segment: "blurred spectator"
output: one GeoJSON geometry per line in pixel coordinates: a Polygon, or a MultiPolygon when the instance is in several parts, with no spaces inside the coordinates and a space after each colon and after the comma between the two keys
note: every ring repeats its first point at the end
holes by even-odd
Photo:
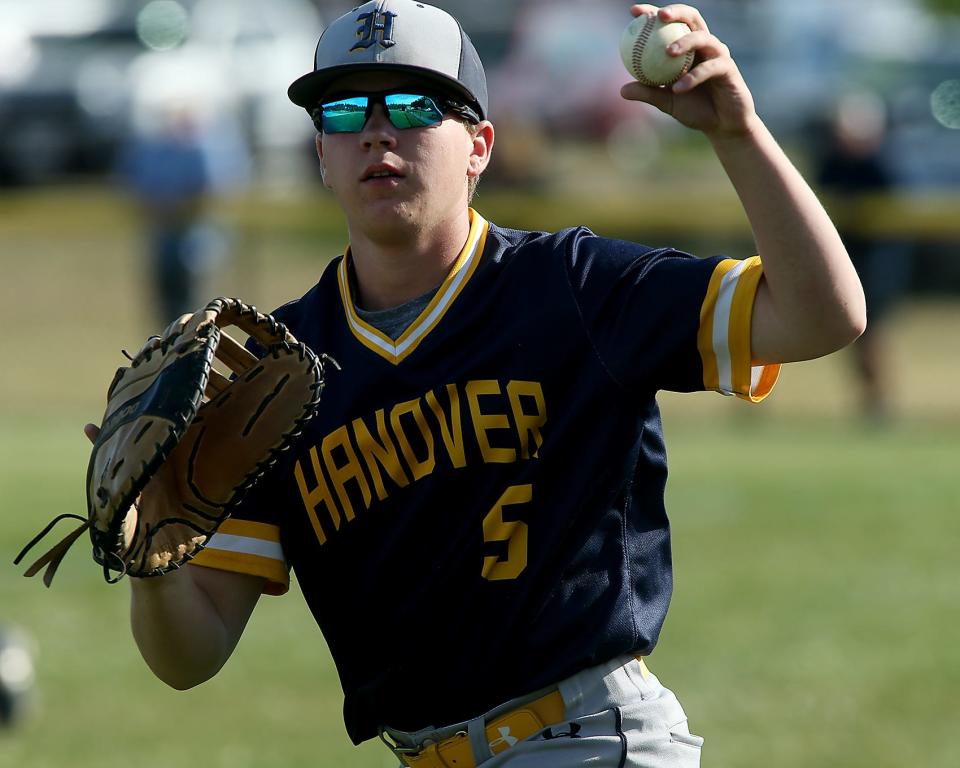
{"type": "Polygon", "coordinates": [[[12,627],[0,627],[0,729],[14,727],[26,714],[35,679],[34,663],[29,640],[23,632],[12,627]]]}
{"type": "Polygon", "coordinates": [[[903,244],[870,233],[866,215],[869,198],[891,192],[896,183],[884,160],[884,144],[887,133],[887,114],[883,101],[871,92],[851,92],[839,100],[831,117],[828,137],[818,163],[817,181],[828,196],[828,202],[848,251],[863,283],[868,311],[868,325],[866,331],[853,346],[864,416],[873,423],[883,423],[890,415],[890,389],[891,369],[888,334],[890,314],[910,287],[910,253],[903,244]]]}
{"type": "Polygon", "coordinates": [[[222,260],[225,249],[223,233],[214,227],[207,214],[208,200],[215,192],[246,178],[249,162],[240,141],[212,141],[197,112],[182,105],[158,112],[157,122],[137,132],[121,154],[119,170],[122,179],[132,191],[140,205],[147,236],[150,264],[150,278],[160,322],[163,326],[182,314],[195,310],[201,301],[201,281],[222,260]]]}

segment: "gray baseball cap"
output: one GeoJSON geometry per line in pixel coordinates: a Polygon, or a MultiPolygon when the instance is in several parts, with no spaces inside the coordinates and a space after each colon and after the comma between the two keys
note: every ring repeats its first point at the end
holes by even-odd
{"type": "Polygon", "coordinates": [[[389,69],[409,72],[437,84],[445,91],[461,96],[483,119],[487,119],[488,101],[485,73],[477,51],[457,20],[444,10],[413,0],[372,0],[333,21],[321,35],[315,53],[314,71],[299,78],[288,89],[289,99],[310,112],[333,81],[343,75],[364,71],[389,69]]]}

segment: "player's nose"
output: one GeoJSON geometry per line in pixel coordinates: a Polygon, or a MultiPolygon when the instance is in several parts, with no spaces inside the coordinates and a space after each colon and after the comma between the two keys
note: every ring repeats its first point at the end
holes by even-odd
{"type": "Polygon", "coordinates": [[[397,138],[397,129],[393,126],[388,117],[385,108],[380,104],[375,104],[367,121],[361,133],[361,138],[365,147],[380,146],[392,146],[396,144],[397,138]]]}

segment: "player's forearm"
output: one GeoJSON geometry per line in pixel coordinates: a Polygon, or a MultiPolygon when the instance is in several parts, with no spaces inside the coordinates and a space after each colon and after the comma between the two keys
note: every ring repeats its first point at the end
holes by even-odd
{"type": "Polygon", "coordinates": [[[771,318],[781,329],[775,354],[768,355],[763,348],[763,334],[755,334],[755,357],[761,360],[782,362],[818,357],[845,346],[861,334],[866,322],[864,297],[859,279],[835,227],[818,199],[762,122],[757,118],[748,132],[735,136],[709,137],[715,150],[740,198],[750,223],[759,253],[763,259],[767,293],[771,307],[771,318]]]}
{"type": "Polygon", "coordinates": [[[143,658],[156,676],[172,687],[182,690],[198,685],[216,674],[229,656],[236,642],[208,596],[192,578],[193,568],[185,568],[156,578],[131,578],[131,624],[134,637],[143,658]]]}

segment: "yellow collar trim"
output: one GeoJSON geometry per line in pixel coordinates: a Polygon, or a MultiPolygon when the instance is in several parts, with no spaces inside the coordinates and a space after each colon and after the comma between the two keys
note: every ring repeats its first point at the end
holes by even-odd
{"type": "Polygon", "coordinates": [[[398,364],[413,352],[424,338],[435,328],[475,272],[483,252],[489,224],[483,217],[471,208],[469,212],[470,228],[467,240],[456,261],[433,298],[417,318],[397,340],[393,340],[363,320],[357,315],[351,293],[347,267],[350,254],[349,246],[338,268],[338,278],[340,293],[348,324],[353,334],[363,345],[393,364],[398,364]]]}

